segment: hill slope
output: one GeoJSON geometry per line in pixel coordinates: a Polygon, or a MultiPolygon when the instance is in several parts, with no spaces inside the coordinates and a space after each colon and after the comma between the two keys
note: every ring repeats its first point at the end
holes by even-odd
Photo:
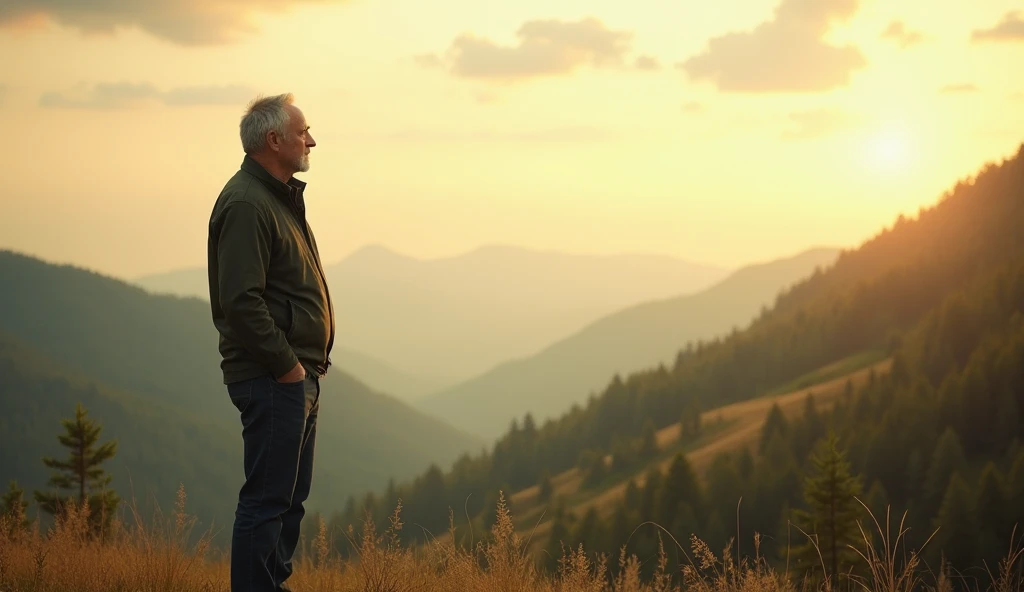
{"type": "MultiPolygon", "coordinates": [[[[5,334],[5,371],[20,385],[19,390],[0,388],[0,406],[21,412],[14,423],[40,427],[29,441],[0,441],[0,448],[18,447],[24,458],[40,459],[48,442],[55,441],[60,419],[73,413],[72,398],[89,398],[110,413],[110,417],[97,416],[109,432],[124,434],[122,449],[152,446],[152,453],[132,462],[136,488],[182,480],[196,488],[209,486],[212,495],[232,497],[240,482],[241,444],[237,413],[228,401],[219,372],[216,334],[209,320],[209,305],[198,300],[149,295],[140,289],[78,268],[52,265],[12,252],[0,252],[0,274],[6,289],[0,292],[0,333],[5,334]],[[137,430],[121,424],[129,418],[160,409],[176,429],[137,430]],[[46,405],[24,406],[20,400],[27,393],[42,393],[69,380],[74,375],[76,387],[62,387],[46,405]],[[169,434],[193,434],[195,441],[211,443],[197,450],[182,448],[166,440],[169,434]],[[203,486],[194,477],[193,466],[210,463],[203,486]]],[[[388,396],[378,394],[344,372],[332,371],[324,380],[317,448],[330,453],[318,455],[317,484],[311,501],[316,505],[336,504],[340,497],[384,485],[390,478],[409,477],[432,462],[446,463],[463,451],[475,449],[481,442],[388,396]]],[[[208,509],[219,508],[218,501],[190,496],[190,500],[208,509]]],[[[0,473],[19,479],[27,486],[42,486],[4,468],[0,473]]],[[[165,502],[173,499],[174,489],[157,492],[165,502]]]]}
{"type": "Polygon", "coordinates": [[[611,376],[673,362],[681,344],[715,338],[749,322],[785,288],[812,273],[816,268],[829,266],[838,255],[838,250],[814,249],[789,258],[743,268],[712,287],[698,293],[634,306],[602,318],[575,334],[554,344],[532,357],[505,363],[480,376],[417,401],[417,406],[465,430],[491,438],[499,436],[514,418],[520,418],[528,412],[541,422],[565,412],[574,404],[584,404],[588,395],[606,386],[611,376]]]}
{"type": "Polygon", "coordinates": [[[449,383],[444,379],[410,374],[394,367],[388,363],[357,351],[343,347],[335,347],[332,356],[332,361],[335,366],[349,375],[405,402],[413,402],[430,393],[445,387],[449,383]]]}
{"type": "MultiPolygon", "coordinates": [[[[382,361],[407,374],[445,381],[446,386],[480,373],[508,359],[531,354],[605,314],[644,301],[697,291],[724,277],[726,269],[694,264],[667,256],[629,255],[605,256],[568,254],[499,246],[484,247],[459,256],[425,260],[404,256],[379,246],[369,246],[354,253],[342,261],[325,267],[335,301],[339,327],[343,327],[337,338],[340,345],[382,361]]],[[[207,297],[205,269],[192,269],[135,280],[137,284],[152,290],[207,297]]]]}
{"type": "MultiPolygon", "coordinates": [[[[983,491],[997,509],[1006,506],[998,485],[1003,475],[1024,493],[1024,459],[1019,438],[1024,410],[1024,232],[1024,148],[1012,158],[986,167],[974,178],[959,183],[933,207],[922,209],[914,219],[900,218],[859,247],[842,253],[834,265],[794,285],[746,329],[706,343],[682,344],[673,366],[638,371],[613,381],[587,404],[540,426],[531,420],[512,427],[485,455],[461,457],[447,474],[434,467],[414,480],[363,502],[381,521],[402,498],[407,520],[437,533],[447,528],[445,505],[457,508],[485,523],[499,491],[518,491],[578,466],[601,483],[603,466],[594,461],[608,455],[641,460],[647,435],[703,412],[762,396],[822,374],[831,365],[870,354],[893,358],[890,376],[871,382],[827,416],[810,407],[795,426],[770,430],[762,458],[727,459],[704,491],[693,485],[685,455],[674,459],[665,483],[644,488],[641,498],[619,506],[612,525],[600,525],[600,515],[585,515],[572,531],[589,542],[594,532],[614,533],[595,549],[615,552],[637,523],[653,519],[683,538],[707,528],[714,548],[724,546],[738,497],[744,496],[745,530],[778,534],[782,508],[798,506],[808,454],[830,424],[841,427],[855,469],[878,481],[872,498],[885,500],[887,490],[902,504],[920,503],[918,532],[928,533],[930,524],[963,522],[960,511],[976,493],[951,468],[974,480],[989,461],[994,464],[983,491]]],[[[970,529],[953,531],[952,541],[966,542],[958,555],[970,558],[970,529]]],[[[357,523],[361,508],[354,501],[336,524],[357,523]]],[[[655,532],[644,537],[642,560],[658,552],[655,532]]],[[[1002,535],[999,521],[989,517],[990,532],[1002,535]]]]}
{"type": "MultiPolygon", "coordinates": [[[[652,469],[663,473],[670,468],[675,453],[684,452],[698,479],[705,481],[710,467],[718,456],[743,452],[757,453],[756,445],[772,407],[777,405],[785,418],[797,418],[805,407],[808,396],[812,397],[818,410],[827,411],[847,392],[847,385],[857,388],[866,384],[870,375],[882,376],[890,370],[892,361],[888,359],[837,377],[822,380],[798,389],[728,405],[702,414],[701,421],[708,435],[690,442],[681,436],[682,427],[679,422],[657,430],[657,456],[649,462],[603,483],[598,487],[583,486],[584,473],[577,467],[552,477],[553,496],[571,508],[574,514],[582,516],[593,507],[602,519],[610,518],[618,505],[624,501],[628,484],[631,480],[638,487],[645,487],[647,475],[652,469]]],[[[539,486],[535,485],[514,493],[509,497],[510,509],[515,513],[517,526],[524,531],[536,527],[535,536],[542,542],[551,528],[551,518],[540,519],[549,502],[538,499],[539,486]]]]}

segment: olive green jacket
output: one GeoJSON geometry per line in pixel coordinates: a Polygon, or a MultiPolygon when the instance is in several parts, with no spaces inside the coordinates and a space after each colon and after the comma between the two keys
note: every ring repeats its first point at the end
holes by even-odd
{"type": "Polygon", "coordinates": [[[221,367],[225,384],[261,376],[282,377],[300,361],[309,374],[323,375],[331,363],[329,357],[334,339],[334,312],[314,237],[305,217],[304,182],[293,178],[286,184],[273,177],[258,163],[246,155],[238,172],[227,182],[215,203],[209,222],[208,255],[209,286],[213,321],[220,334],[221,367]]]}

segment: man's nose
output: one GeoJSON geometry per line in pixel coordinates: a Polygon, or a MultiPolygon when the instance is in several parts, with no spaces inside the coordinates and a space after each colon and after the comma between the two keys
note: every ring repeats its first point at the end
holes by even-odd
{"type": "Polygon", "coordinates": [[[308,138],[306,145],[308,147],[313,147],[317,146],[315,141],[311,135],[309,135],[308,138]]]}

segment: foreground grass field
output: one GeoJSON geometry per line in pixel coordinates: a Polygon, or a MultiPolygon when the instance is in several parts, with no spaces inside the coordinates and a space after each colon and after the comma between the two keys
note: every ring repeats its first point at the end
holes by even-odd
{"type": "MultiPolygon", "coordinates": [[[[761,556],[737,557],[733,547],[715,553],[696,537],[681,542],[665,535],[662,554],[650,557],[621,556],[593,559],[581,548],[564,550],[558,570],[552,574],[538,569],[538,542],[546,540],[549,526],[535,486],[501,499],[496,509],[497,520],[489,533],[477,533],[477,542],[467,546],[453,544],[451,533],[441,533],[429,544],[410,549],[399,546],[396,533],[403,529],[400,504],[387,524],[346,532],[351,560],[343,560],[323,522],[307,519],[303,526],[307,538],[288,585],[295,592],[505,591],[510,592],[790,592],[856,590],[875,592],[949,591],[1024,592],[1022,556],[1013,541],[1007,541],[1010,551],[1000,565],[970,566],[962,573],[948,567],[935,574],[901,543],[904,527],[896,516],[889,524],[886,517],[862,525],[863,543],[856,548],[862,559],[854,577],[825,578],[823,569],[807,577],[772,567],[761,556]],[[668,556],[679,550],[687,557],[681,570],[670,572],[668,556]]],[[[223,550],[210,548],[209,538],[192,532],[194,521],[186,512],[186,496],[182,489],[174,514],[144,521],[134,512],[118,521],[101,543],[88,535],[87,516],[73,514],[42,533],[37,523],[27,530],[0,518],[0,592],[226,592],[229,588],[228,562],[223,550]]],[[[820,410],[830,407],[844,392],[847,384],[861,385],[871,373],[884,374],[891,361],[863,358],[831,367],[807,379],[811,384],[783,394],[772,394],[707,412],[702,419],[706,429],[699,438],[683,443],[678,423],[657,432],[658,456],[631,477],[640,481],[651,467],[666,468],[675,454],[685,452],[698,475],[703,475],[715,455],[755,444],[768,412],[776,403],[787,417],[799,413],[811,392],[820,410]]],[[[553,477],[554,489],[580,513],[594,506],[603,516],[623,497],[625,479],[590,489],[582,488],[582,477],[577,468],[553,477]]]]}
{"type": "MultiPolygon", "coordinates": [[[[1021,592],[1022,552],[1012,550],[999,565],[986,570],[988,578],[959,578],[951,570],[932,575],[923,569],[916,555],[901,546],[902,525],[880,523],[865,525],[859,575],[831,580],[818,574],[802,579],[771,569],[760,557],[734,558],[728,548],[718,556],[696,537],[685,543],[688,562],[677,574],[666,571],[666,552],[650,559],[658,564],[651,579],[640,578],[641,560],[623,555],[615,561],[615,576],[610,575],[607,557],[593,562],[582,549],[567,550],[556,573],[541,573],[536,567],[501,498],[497,508],[497,520],[487,541],[466,549],[441,540],[417,549],[400,548],[394,536],[402,527],[399,505],[383,533],[368,523],[361,534],[349,533],[358,552],[352,561],[343,561],[327,543],[330,539],[322,521],[311,544],[306,547],[289,584],[293,592],[437,592],[460,591],[549,592],[787,592],[855,590],[870,592],[952,591],[963,589],[991,592],[1021,592]]],[[[180,492],[178,511],[160,527],[118,524],[104,543],[87,536],[87,516],[73,514],[46,533],[13,529],[10,520],[0,525],[0,592],[225,592],[230,588],[226,557],[209,551],[205,538],[188,545],[191,518],[184,514],[184,492],[180,492]]]]}

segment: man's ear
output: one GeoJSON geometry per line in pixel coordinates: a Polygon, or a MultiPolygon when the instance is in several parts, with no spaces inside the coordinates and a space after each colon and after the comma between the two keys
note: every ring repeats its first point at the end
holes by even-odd
{"type": "Polygon", "coordinates": [[[267,132],[266,139],[266,145],[270,148],[275,151],[279,151],[280,145],[280,138],[275,130],[271,130],[267,132]]]}

